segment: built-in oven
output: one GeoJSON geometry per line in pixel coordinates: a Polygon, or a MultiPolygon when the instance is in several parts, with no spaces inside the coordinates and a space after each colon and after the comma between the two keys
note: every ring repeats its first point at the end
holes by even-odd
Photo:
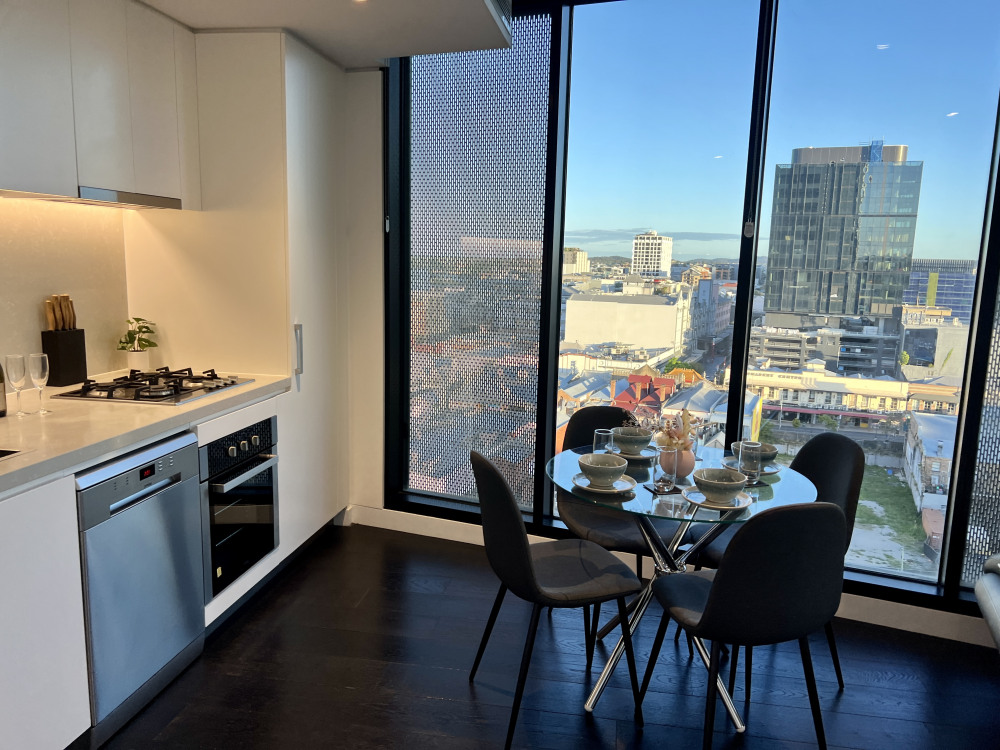
{"type": "Polygon", "coordinates": [[[205,583],[206,604],[278,546],[277,419],[273,416],[200,446],[199,453],[204,533],[205,583]]]}

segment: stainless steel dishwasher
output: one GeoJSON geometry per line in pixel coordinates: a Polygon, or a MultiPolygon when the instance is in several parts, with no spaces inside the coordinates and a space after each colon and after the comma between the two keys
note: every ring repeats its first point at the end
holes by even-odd
{"type": "Polygon", "coordinates": [[[186,433],[108,462],[76,477],[84,583],[84,599],[90,679],[92,723],[91,744],[96,747],[109,737],[202,652],[204,640],[204,584],[197,442],[194,434],[186,433]]]}

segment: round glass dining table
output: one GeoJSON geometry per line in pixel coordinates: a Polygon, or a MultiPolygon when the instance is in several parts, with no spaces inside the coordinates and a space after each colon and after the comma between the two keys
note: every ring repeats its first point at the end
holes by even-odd
{"type": "MultiPolygon", "coordinates": [[[[652,490],[656,469],[655,454],[648,450],[643,458],[629,458],[624,478],[629,487],[619,492],[597,492],[585,488],[578,460],[581,455],[591,452],[590,445],[563,451],[555,455],[546,465],[547,476],[559,489],[597,505],[627,513],[634,519],[649,548],[650,555],[654,561],[654,576],[683,573],[686,559],[717,536],[728,526],[741,523],[767,509],[785,505],[815,501],[818,491],[809,479],[787,466],[772,463],[764,467],[760,481],[745,488],[739,507],[716,508],[688,500],[683,490],[691,488],[686,494],[698,500],[691,477],[679,479],[673,491],[667,494],[655,494],[652,490]],[[649,520],[654,517],[680,521],[672,539],[663,539],[649,520]]],[[[593,710],[624,650],[624,642],[620,640],[584,706],[587,711],[593,710]]],[[[718,448],[700,448],[695,469],[724,466],[735,461],[718,448]]],[[[652,599],[651,580],[633,604],[630,624],[633,632],[652,599]]],[[[738,731],[743,732],[745,728],[720,678],[719,695],[738,731]]],[[[707,653],[698,639],[694,639],[703,661],[708,665],[707,653]]]]}

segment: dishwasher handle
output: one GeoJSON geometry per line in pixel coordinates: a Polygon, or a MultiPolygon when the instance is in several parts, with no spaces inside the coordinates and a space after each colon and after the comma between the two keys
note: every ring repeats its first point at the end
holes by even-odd
{"type": "Polygon", "coordinates": [[[121,499],[109,505],[109,511],[112,516],[143,500],[165,488],[175,484],[179,479],[179,475],[175,475],[153,484],[130,496],[121,499]]]}
{"type": "Polygon", "coordinates": [[[249,470],[223,483],[210,483],[209,486],[212,492],[223,494],[227,493],[267,470],[277,464],[279,456],[271,454],[261,454],[268,459],[258,464],[249,470]]]}

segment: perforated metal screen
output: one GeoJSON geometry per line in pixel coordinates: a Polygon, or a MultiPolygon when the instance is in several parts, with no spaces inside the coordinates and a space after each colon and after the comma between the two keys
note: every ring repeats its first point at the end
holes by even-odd
{"type": "MultiPolygon", "coordinates": [[[[990,351],[976,463],[965,554],[962,569],[962,585],[972,585],[982,572],[982,564],[988,556],[1000,552],[1000,341],[995,327],[990,351]]],[[[994,314],[994,321],[1000,320],[1000,306],[994,314]]]]}
{"type": "Polygon", "coordinates": [[[414,57],[412,63],[410,310],[411,314],[409,484],[412,489],[477,498],[469,460],[469,449],[476,449],[498,464],[525,508],[530,507],[534,480],[550,59],[552,24],[549,16],[514,18],[512,49],[414,57]]]}

